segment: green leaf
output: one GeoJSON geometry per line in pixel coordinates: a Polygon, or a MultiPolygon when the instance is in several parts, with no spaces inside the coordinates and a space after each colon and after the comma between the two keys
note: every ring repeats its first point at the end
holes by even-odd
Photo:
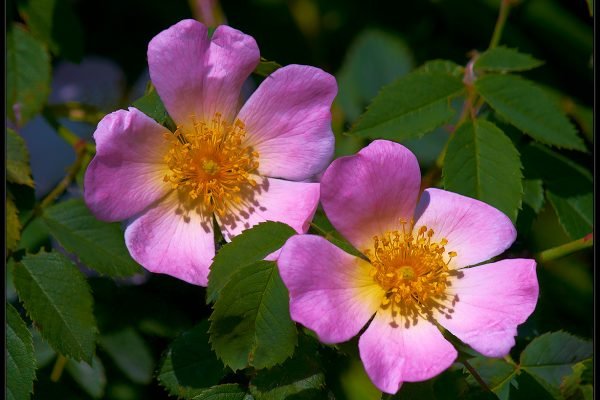
{"type": "Polygon", "coordinates": [[[544,203],[544,196],[543,183],[541,179],[523,179],[523,203],[528,205],[534,210],[536,214],[540,212],[542,207],[544,203]]]}
{"type": "Polygon", "coordinates": [[[443,177],[444,187],[448,190],[483,201],[497,208],[509,216],[514,223],[521,205],[523,191],[522,184],[521,164],[518,153],[510,139],[496,126],[490,122],[482,120],[463,123],[451,138],[448,146],[443,169],[443,177]]]}
{"type": "Polygon", "coordinates": [[[134,382],[140,384],[148,384],[151,380],[154,367],[154,362],[150,351],[143,339],[136,331],[131,328],[127,328],[120,331],[104,335],[99,338],[99,344],[106,353],[108,353],[116,364],[126,376],[134,382]]]}
{"type": "Polygon", "coordinates": [[[400,141],[421,136],[451,121],[457,111],[451,107],[450,100],[464,93],[464,87],[461,80],[444,72],[431,72],[415,71],[399,79],[382,89],[352,129],[352,134],[373,139],[380,138],[400,141]]]}
{"type": "Polygon", "coordinates": [[[542,65],[543,61],[536,59],[530,55],[518,52],[518,50],[508,48],[503,46],[499,46],[484,52],[475,61],[474,68],[485,71],[501,72],[516,71],[524,71],[538,67],[542,65]]]}
{"type": "Polygon", "coordinates": [[[96,356],[94,356],[90,365],[83,361],[78,362],[73,360],[68,361],[65,367],[66,370],[80,387],[93,398],[97,399],[103,397],[105,388],[107,382],[103,365],[100,359],[96,356]]]}
{"type": "Polygon", "coordinates": [[[282,364],[267,370],[260,371],[250,382],[249,388],[252,395],[257,400],[310,399],[320,400],[327,397],[325,390],[325,376],[322,368],[323,360],[320,356],[317,340],[301,334],[298,347],[293,357],[287,360],[282,364]]]}
{"type": "Polygon", "coordinates": [[[81,61],[83,54],[84,47],[83,34],[83,29],[79,20],[73,11],[71,4],[66,0],[17,0],[19,13],[26,22],[32,33],[36,38],[46,43],[51,52],[55,55],[60,55],[70,61],[77,63],[81,61]]]}
{"type": "Polygon", "coordinates": [[[100,273],[113,277],[130,276],[141,272],[141,268],[131,257],[125,245],[123,233],[119,223],[107,223],[99,221],[93,216],[82,199],[74,199],[59,203],[45,210],[43,216],[44,222],[53,236],[58,240],[63,247],[77,256],[86,266],[95,270],[100,273]]]}
{"type": "Polygon", "coordinates": [[[153,85],[150,86],[145,95],[133,102],[133,106],[152,118],[157,122],[173,132],[176,130],[176,124],[169,115],[163,103],[153,85]]]}
{"type": "Polygon", "coordinates": [[[18,215],[18,210],[11,196],[7,196],[6,199],[6,249],[9,253],[15,250],[20,240],[21,230],[21,224],[18,215]]]}
{"type": "Polygon", "coordinates": [[[560,387],[563,379],[571,374],[574,365],[591,357],[593,353],[593,346],[591,341],[584,340],[562,331],[543,334],[533,340],[523,351],[520,358],[521,368],[528,373],[541,385],[556,398],[560,399],[560,387]]]}
{"type": "Polygon", "coordinates": [[[193,396],[193,400],[253,400],[252,396],[246,393],[239,385],[235,384],[225,384],[223,385],[215,386],[207,390],[201,394],[194,397],[193,396]]]}
{"type": "Polygon", "coordinates": [[[487,75],[475,80],[475,87],[478,92],[491,107],[510,123],[540,142],[562,148],[585,151],[586,147],[577,133],[575,128],[545,91],[532,82],[513,75],[487,75]]]}
{"type": "Polygon", "coordinates": [[[361,258],[365,258],[365,256],[337,232],[331,223],[323,212],[317,211],[310,225],[312,230],[316,233],[321,235],[330,242],[346,252],[361,258]]]}
{"type": "MultiPolygon", "coordinates": [[[[477,358],[470,359],[469,362],[489,388],[496,394],[499,399],[504,400],[509,400],[510,387],[515,383],[513,381],[518,372],[516,366],[507,362],[502,359],[498,359],[482,357],[475,357],[477,358]]],[[[469,376],[466,380],[473,385],[478,385],[473,377],[469,376]]]]}
{"type": "Polygon", "coordinates": [[[46,101],[50,91],[51,68],[49,55],[43,45],[21,26],[14,23],[7,33],[6,42],[7,47],[6,54],[6,97],[7,101],[6,108],[7,115],[10,120],[21,126],[35,115],[40,112],[46,101]]]}
{"type": "Polygon", "coordinates": [[[276,263],[267,261],[260,261],[241,268],[224,287],[211,315],[210,340],[217,355],[228,366],[235,370],[242,369],[249,365],[258,369],[270,367],[282,362],[292,354],[297,342],[297,331],[289,313],[289,298],[287,290],[279,275],[276,263]]]}
{"type": "Polygon", "coordinates": [[[566,376],[561,380],[560,391],[561,398],[567,399],[571,399],[576,396],[581,384],[582,379],[582,375],[586,368],[585,364],[581,362],[572,366],[572,373],[566,376]]]}
{"type": "Polygon", "coordinates": [[[297,233],[292,228],[285,224],[278,222],[267,221],[259,224],[245,231],[241,234],[233,238],[232,242],[222,247],[215,257],[209,273],[207,292],[207,302],[214,302],[223,288],[229,281],[233,274],[243,267],[263,259],[268,255],[280,248],[292,236],[297,233]]]}
{"type": "Polygon", "coordinates": [[[593,231],[593,179],[591,174],[584,168],[573,162],[569,159],[543,146],[535,144],[522,147],[522,157],[526,177],[530,179],[541,179],[546,189],[546,197],[555,210],[561,225],[569,236],[573,239],[578,239],[593,231]]]}
{"type": "Polygon", "coordinates": [[[282,66],[276,62],[267,60],[267,59],[261,57],[260,62],[253,72],[254,73],[260,76],[265,77],[266,77],[278,69],[282,66]]]}
{"type": "Polygon", "coordinates": [[[413,57],[405,42],[396,36],[379,30],[368,29],[361,32],[351,44],[341,68],[337,75],[339,91],[336,99],[346,115],[347,121],[354,121],[363,111],[366,106],[375,96],[381,87],[406,74],[413,68],[413,57]]]}
{"type": "Polygon", "coordinates": [[[27,186],[34,188],[34,183],[31,174],[28,149],[24,140],[18,133],[8,127],[6,130],[6,181],[27,186]]]}
{"type": "Polygon", "coordinates": [[[70,358],[91,362],[94,351],[97,329],[92,309],[93,301],[88,284],[82,274],[73,263],[61,254],[55,252],[47,253],[41,252],[35,255],[26,255],[19,263],[15,264],[13,272],[14,281],[19,297],[28,313],[42,335],[56,351],[70,358]]]}
{"type": "Polygon", "coordinates": [[[425,72],[438,73],[442,73],[450,75],[454,77],[460,78],[464,73],[464,67],[455,63],[453,61],[437,59],[426,62],[418,68],[418,71],[425,72]]]}
{"type": "Polygon", "coordinates": [[[204,320],[192,329],[184,333],[172,343],[161,364],[157,378],[161,386],[165,387],[171,395],[187,399],[191,398],[206,391],[209,387],[217,384],[224,375],[224,367],[212,351],[209,344],[208,321],[204,320]]]}
{"type": "Polygon", "coordinates": [[[33,391],[33,382],[35,378],[36,362],[35,362],[32,336],[24,322],[14,307],[7,303],[6,306],[6,356],[5,360],[7,385],[6,388],[6,395],[8,400],[14,400],[29,399],[30,395],[33,391]]]}

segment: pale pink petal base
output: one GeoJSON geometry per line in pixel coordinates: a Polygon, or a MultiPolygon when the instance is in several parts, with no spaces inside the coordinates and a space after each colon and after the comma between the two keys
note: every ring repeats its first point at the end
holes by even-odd
{"type": "Polygon", "coordinates": [[[408,221],[412,218],[420,188],[420,169],[416,158],[408,149],[401,145],[390,141],[376,140],[353,156],[342,157],[336,160],[328,167],[321,180],[321,200],[327,216],[336,229],[356,247],[362,252],[373,245],[373,236],[382,234],[390,230],[401,229],[400,218],[408,221]]]}
{"type": "Polygon", "coordinates": [[[320,236],[310,235],[297,235],[289,239],[283,247],[278,262],[280,274],[290,294],[290,312],[293,320],[315,331],[321,341],[325,343],[337,343],[346,341],[355,336],[377,310],[385,293],[373,280],[369,273],[371,266],[365,261],[344,252],[320,236]]]}
{"type": "Polygon", "coordinates": [[[458,268],[476,264],[487,260],[503,252],[513,243],[516,237],[516,230],[508,217],[497,209],[487,204],[477,200],[440,189],[426,189],[421,197],[415,215],[415,231],[424,225],[435,231],[431,241],[438,242],[445,237],[449,243],[445,246],[447,251],[455,251],[458,255],[452,259],[451,267],[458,268]]]}
{"type": "Polygon", "coordinates": [[[455,360],[457,356],[457,352],[454,348],[442,335],[438,328],[430,322],[424,319],[417,320],[416,324],[411,320],[407,327],[405,320],[396,316],[396,321],[392,321],[391,312],[380,310],[359,340],[360,356],[366,371],[371,380],[381,391],[392,394],[398,391],[403,382],[413,382],[427,380],[439,374],[449,367],[455,360]]]}
{"type": "Polygon", "coordinates": [[[195,209],[187,212],[181,209],[177,193],[174,192],[161,202],[147,210],[131,222],[126,229],[125,234],[126,244],[132,257],[145,268],[151,272],[167,274],[193,284],[207,286],[209,268],[215,253],[215,247],[212,220],[212,216],[199,214],[195,209]]]}
{"type": "Polygon", "coordinates": [[[84,180],[84,195],[86,203],[97,218],[106,221],[117,221],[129,218],[168,193],[172,189],[162,180],[168,168],[162,159],[168,150],[168,143],[162,135],[169,131],[135,108],[129,108],[129,111],[120,110],[107,115],[100,122],[94,134],[96,145],[96,154],[87,169],[84,180]]]}
{"type": "Polygon", "coordinates": [[[265,79],[240,110],[238,118],[245,123],[247,134],[247,145],[253,146],[259,154],[259,171],[260,175],[299,181],[307,179],[322,171],[333,157],[334,137],[331,128],[331,104],[337,92],[337,85],[333,76],[317,68],[298,65],[288,65],[277,70],[265,79]]]}
{"type": "Polygon", "coordinates": [[[300,233],[306,232],[317,208],[319,197],[319,183],[314,183],[285,181],[278,179],[255,176],[252,178],[257,182],[257,186],[251,191],[245,193],[243,203],[225,217],[216,216],[223,235],[226,240],[230,241],[232,237],[239,234],[244,230],[265,221],[272,221],[285,223],[300,233]]]}
{"type": "Polygon", "coordinates": [[[450,292],[453,312],[447,317],[443,315],[437,315],[438,322],[460,339],[482,354],[489,357],[504,357],[515,344],[515,337],[517,333],[517,326],[525,321],[533,312],[537,303],[539,288],[536,273],[536,262],[531,259],[509,259],[476,267],[461,269],[459,277],[451,278],[450,292]]]}

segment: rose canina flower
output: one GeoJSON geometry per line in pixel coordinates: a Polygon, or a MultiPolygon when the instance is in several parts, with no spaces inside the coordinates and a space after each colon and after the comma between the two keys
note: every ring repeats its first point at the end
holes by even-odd
{"type": "Polygon", "coordinates": [[[210,262],[215,254],[213,215],[227,241],[245,229],[266,220],[285,222],[300,233],[305,232],[318,204],[320,185],[309,180],[325,168],[333,155],[334,138],[332,133],[330,108],[337,91],[335,79],[320,69],[308,66],[288,65],[268,76],[240,109],[239,98],[243,83],[259,63],[259,51],[254,38],[227,26],[219,26],[209,40],[206,26],[194,20],[184,20],[157,35],[148,45],[148,60],[150,77],[168,112],[178,127],[172,133],[135,108],[116,111],[103,118],[94,134],[97,152],[85,175],[85,201],[99,219],[107,221],[129,220],[125,235],[126,244],[133,258],[148,270],[171,275],[191,283],[206,286],[210,262]]]}
{"type": "Polygon", "coordinates": [[[359,339],[359,352],[367,373],[379,390],[395,394],[403,382],[424,381],[440,373],[455,361],[458,353],[438,329],[438,324],[485,356],[498,357],[506,355],[515,343],[516,327],[525,321],[535,308],[539,291],[535,269],[535,261],[530,259],[510,259],[468,268],[500,254],[513,243],[517,234],[509,218],[496,209],[482,202],[443,190],[427,188],[418,200],[420,185],[420,170],[415,156],[403,146],[390,141],[375,141],[355,155],[336,159],[324,173],[321,182],[321,199],[324,210],[334,227],[364,255],[365,259],[348,254],[321,237],[312,235],[295,235],[283,246],[278,262],[281,276],[290,293],[291,318],[314,331],[323,343],[337,343],[350,340],[375,316],[359,339]]]}

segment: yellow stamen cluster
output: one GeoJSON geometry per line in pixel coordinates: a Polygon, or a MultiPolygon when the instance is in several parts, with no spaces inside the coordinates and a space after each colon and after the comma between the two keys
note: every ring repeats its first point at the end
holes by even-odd
{"type": "Polygon", "coordinates": [[[258,153],[248,146],[243,146],[243,140],[246,134],[243,121],[237,120],[232,125],[222,120],[221,113],[216,113],[210,122],[198,121],[192,116],[192,124],[190,128],[178,127],[175,133],[166,133],[165,138],[172,144],[164,158],[169,170],[164,177],[164,181],[180,192],[180,197],[187,201],[189,205],[201,202],[205,210],[223,216],[232,206],[241,203],[244,189],[256,186],[256,181],[250,176],[258,167],[258,153]]]}
{"type": "Polygon", "coordinates": [[[432,242],[434,231],[424,226],[415,231],[413,220],[407,230],[406,221],[401,221],[402,231],[394,231],[388,232],[381,236],[374,236],[373,248],[365,251],[365,255],[369,258],[373,267],[371,274],[376,283],[380,285],[386,293],[381,305],[383,309],[391,308],[393,318],[399,314],[406,317],[430,316],[433,309],[442,310],[446,308],[441,302],[446,296],[446,289],[449,284],[448,278],[451,273],[448,266],[452,258],[456,256],[456,252],[451,251],[446,253],[445,247],[448,243],[447,239],[442,239],[438,242],[432,242]]]}

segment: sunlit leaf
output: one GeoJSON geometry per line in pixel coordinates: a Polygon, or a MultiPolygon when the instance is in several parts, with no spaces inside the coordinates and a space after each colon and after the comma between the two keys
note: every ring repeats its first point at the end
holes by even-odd
{"type": "Polygon", "coordinates": [[[513,75],[487,75],[475,80],[475,87],[478,92],[493,109],[509,122],[541,143],[563,148],[585,151],[586,147],[573,126],[565,115],[551,99],[544,90],[537,86],[532,82],[513,75]]]}
{"type": "Polygon", "coordinates": [[[296,328],[290,317],[288,292],[280,277],[275,262],[260,261],[241,268],[222,289],[221,294],[214,306],[214,310],[210,318],[211,324],[209,332],[212,345],[219,358],[228,366],[235,370],[242,369],[249,365],[258,369],[270,367],[282,362],[292,354],[297,341],[297,333],[296,328]]]}
{"type": "Polygon", "coordinates": [[[541,66],[543,62],[534,58],[531,55],[522,53],[515,49],[508,48],[503,46],[499,46],[484,52],[477,58],[474,65],[476,69],[488,71],[497,71],[501,72],[512,71],[522,71],[532,69],[541,66]]]}
{"type": "Polygon", "coordinates": [[[18,133],[8,127],[6,130],[6,181],[14,183],[34,187],[34,183],[31,175],[31,171],[29,163],[29,155],[25,141],[18,133]]]}
{"type": "Polygon", "coordinates": [[[88,285],[84,277],[74,264],[61,254],[55,252],[49,253],[42,252],[35,255],[26,255],[20,262],[15,264],[13,272],[14,281],[19,297],[28,313],[44,337],[57,352],[76,360],[91,361],[95,346],[95,341],[97,330],[94,316],[92,310],[93,299],[88,285]]]}
{"type": "Polygon", "coordinates": [[[593,353],[593,347],[591,341],[584,340],[565,332],[560,331],[544,334],[534,339],[523,351],[520,358],[521,368],[528,373],[541,385],[552,394],[556,398],[560,398],[560,388],[564,378],[572,374],[574,365],[591,357],[593,353]]]}
{"type": "Polygon", "coordinates": [[[256,74],[260,76],[266,77],[278,69],[282,66],[276,62],[267,60],[267,59],[261,57],[261,59],[258,65],[253,72],[256,74]]]}
{"type": "Polygon", "coordinates": [[[296,233],[292,228],[283,223],[267,221],[259,224],[234,237],[231,243],[227,244],[221,248],[215,257],[209,273],[207,293],[207,302],[214,302],[218,297],[220,292],[230,279],[233,274],[243,267],[260,260],[280,248],[287,240],[290,237],[296,233]]]}
{"type": "Polygon", "coordinates": [[[14,307],[6,303],[6,356],[5,360],[7,385],[6,388],[6,395],[8,400],[20,400],[29,399],[30,395],[33,391],[33,381],[35,377],[36,364],[34,356],[32,337],[26,325],[14,307]]]}
{"type": "Polygon", "coordinates": [[[416,71],[399,79],[382,89],[353,127],[351,132],[357,135],[373,139],[380,138],[398,141],[419,137],[451,121],[457,111],[451,107],[450,100],[462,94],[464,90],[464,85],[460,79],[444,72],[430,72],[416,71]]]}
{"type": "Polygon", "coordinates": [[[102,335],[99,339],[99,344],[111,357],[115,363],[127,377],[137,384],[148,384],[151,380],[154,367],[154,362],[150,350],[144,340],[136,331],[131,328],[127,328],[122,330],[108,334],[102,335]]]}
{"type": "Polygon", "coordinates": [[[173,341],[160,366],[157,378],[160,384],[166,388],[170,394],[182,398],[189,399],[202,393],[212,386],[217,384],[224,375],[224,367],[212,351],[209,343],[208,326],[208,321],[204,320],[190,331],[185,332],[173,341]]]}
{"type": "Polygon", "coordinates": [[[123,232],[119,223],[107,223],[99,221],[94,217],[81,199],[74,199],[59,203],[45,210],[43,216],[44,221],[51,233],[60,243],[63,247],[76,255],[86,266],[106,275],[116,277],[130,276],[141,272],[141,268],[131,257],[125,245],[123,232]]]}
{"type": "Polygon", "coordinates": [[[20,25],[13,24],[6,37],[6,85],[6,111],[8,118],[19,125],[22,125],[40,112],[49,95],[51,72],[50,59],[45,47],[20,25]]]}
{"type": "Polygon", "coordinates": [[[78,362],[73,360],[68,361],[65,367],[66,370],[80,387],[93,398],[98,399],[103,397],[105,388],[107,382],[103,365],[100,359],[96,356],[94,356],[90,365],[83,361],[78,362]]]}
{"type": "Polygon", "coordinates": [[[490,122],[483,120],[463,123],[456,131],[450,140],[445,157],[443,172],[444,187],[451,191],[483,201],[499,209],[515,221],[521,205],[523,191],[522,182],[521,164],[518,153],[510,139],[496,126],[490,122]]]}
{"type": "Polygon", "coordinates": [[[133,106],[152,118],[157,122],[172,131],[176,131],[176,125],[168,113],[163,103],[154,87],[151,86],[145,95],[133,102],[133,106]]]}
{"type": "Polygon", "coordinates": [[[339,91],[336,99],[346,115],[346,120],[353,121],[362,113],[367,105],[375,96],[382,86],[386,85],[409,72],[413,66],[413,56],[404,41],[395,35],[378,30],[369,29],[361,32],[351,44],[340,70],[337,75],[339,91]]]}
{"type": "Polygon", "coordinates": [[[32,33],[36,38],[46,43],[51,51],[54,55],[59,55],[73,62],[80,62],[83,55],[83,30],[79,19],[75,14],[69,1],[67,0],[17,0],[19,13],[26,22],[32,33]]]}

